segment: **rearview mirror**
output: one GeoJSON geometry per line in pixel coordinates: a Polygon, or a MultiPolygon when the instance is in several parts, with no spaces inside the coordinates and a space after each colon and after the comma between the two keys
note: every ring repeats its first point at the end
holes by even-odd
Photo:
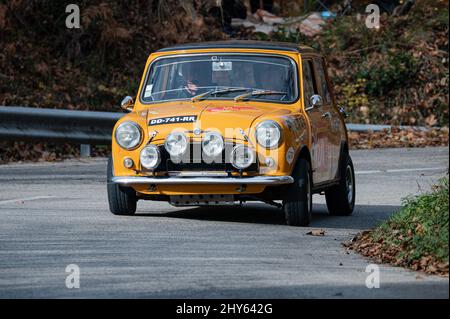
{"type": "Polygon", "coordinates": [[[134,101],[132,97],[130,96],[126,96],[122,101],[120,106],[124,111],[131,112],[133,109],[134,105],[134,101]]]}
{"type": "Polygon", "coordinates": [[[344,107],[339,107],[339,111],[342,115],[345,119],[346,118],[348,117],[348,113],[345,111],[344,107]]]}

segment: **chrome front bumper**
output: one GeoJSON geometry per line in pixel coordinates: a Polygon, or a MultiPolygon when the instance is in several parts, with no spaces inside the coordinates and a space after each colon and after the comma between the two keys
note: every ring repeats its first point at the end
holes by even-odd
{"type": "Polygon", "coordinates": [[[111,182],[123,185],[153,184],[157,185],[166,184],[186,184],[229,185],[231,184],[244,185],[277,185],[290,184],[294,182],[294,179],[290,176],[266,176],[244,177],[155,177],[120,176],[111,178],[111,182]]]}

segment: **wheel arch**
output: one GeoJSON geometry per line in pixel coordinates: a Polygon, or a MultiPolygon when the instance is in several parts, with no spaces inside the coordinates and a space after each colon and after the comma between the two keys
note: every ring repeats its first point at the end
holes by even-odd
{"type": "MultiPolygon", "coordinates": [[[[342,164],[342,161],[344,157],[344,155],[349,155],[349,149],[348,142],[346,141],[342,141],[341,143],[340,150],[338,167],[340,168],[342,164]]],[[[338,169],[336,178],[340,178],[340,170],[338,169]]]]}
{"type": "Polygon", "coordinates": [[[312,180],[312,159],[310,151],[306,145],[303,145],[298,153],[295,163],[292,167],[292,170],[291,175],[293,174],[294,170],[298,167],[299,163],[300,160],[303,159],[307,160],[309,164],[311,172],[310,176],[312,180]]]}

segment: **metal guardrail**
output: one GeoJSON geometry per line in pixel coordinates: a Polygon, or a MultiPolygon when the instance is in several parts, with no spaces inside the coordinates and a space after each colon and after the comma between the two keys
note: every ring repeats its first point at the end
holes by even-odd
{"type": "MultiPolygon", "coordinates": [[[[123,113],[84,111],[53,109],[46,109],[26,107],[8,106],[0,106],[0,138],[3,140],[36,140],[52,142],[68,142],[73,143],[99,145],[111,143],[112,128],[117,120],[124,115],[123,113]]],[[[376,131],[382,131],[393,127],[389,125],[353,124],[347,124],[347,129],[351,131],[363,132],[376,131]]],[[[413,127],[399,126],[400,129],[412,128],[418,130],[427,130],[427,127],[413,127]]]]}
{"type": "Polygon", "coordinates": [[[353,124],[350,123],[346,124],[347,128],[349,131],[362,132],[378,132],[386,130],[391,130],[392,128],[396,128],[401,130],[414,129],[412,130],[422,131],[426,131],[430,130],[426,127],[420,126],[393,126],[389,125],[367,124],[353,124]]]}
{"type": "Polygon", "coordinates": [[[124,115],[123,113],[102,112],[32,108],[28,107],[0,106],[0,138],[3,140],[44,140],[50,142],[67,142],[85,144],[109,144],[111,141],[111,134],[113,126],[120,117],[124,115]]]}

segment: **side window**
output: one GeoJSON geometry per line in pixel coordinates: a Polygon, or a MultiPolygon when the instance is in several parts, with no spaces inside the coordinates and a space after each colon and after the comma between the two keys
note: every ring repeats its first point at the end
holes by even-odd
{"type": "Polygon", "coordinates": [[[316,68],[318,80],[321,91],[322,97],[325,103],[326,104],[331,103],[331,96],[329,90],[328,84],[326,78],[324,65],[323,60],[319,59],[315,59],[314,61],[316,68]]]}
{"type": "Polygon", "coordinates": [[[304,95],[305,103],[309,105],[309,100],[311,96],[318,93],[316,82],[314,78],[314,70],[313,65],[311,60],[304,60],[302,66],[303,75],[303,79],[304,95]]]}

